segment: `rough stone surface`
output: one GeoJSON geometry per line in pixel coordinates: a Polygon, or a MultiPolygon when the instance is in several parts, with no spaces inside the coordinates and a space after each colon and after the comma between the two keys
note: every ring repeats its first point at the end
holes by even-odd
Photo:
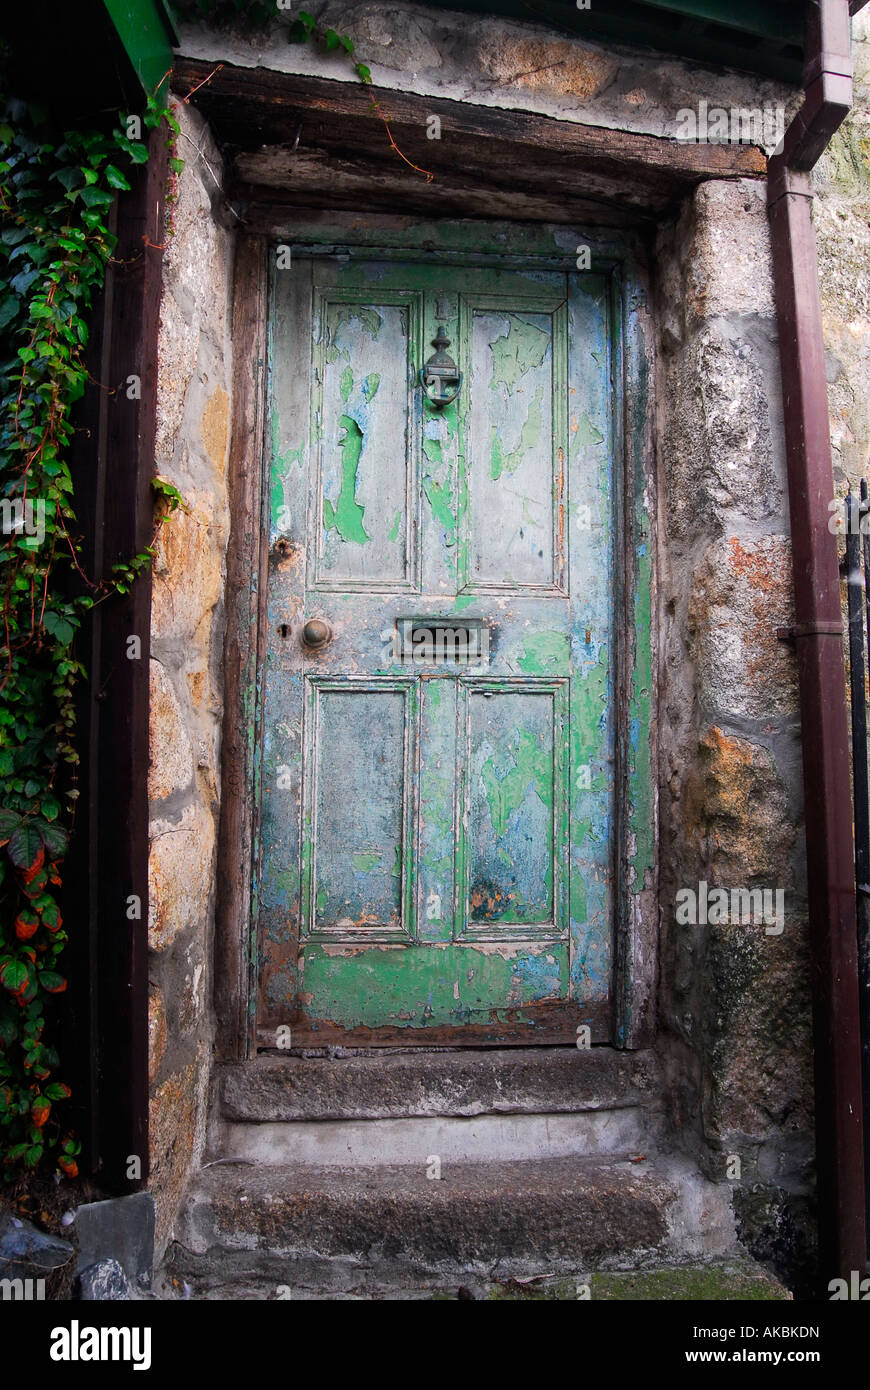
{"type": "Polygon", "coordinates": [[[165,1008],[161,991],[155,984],[150,984],[149,991],[148,1022],[149,1050],[149,1084],[153,1084],[160,1072],[167,1045],[167,1029],[165,1008]]]}
{"type": "MultiPolygon", "coordinates": [[[[381,1287],[358,1277],[355,1285],[351,1276],[343,1284],[320,1276],[316,1283],[278,1284],[255,1269],[253,1260],[235,1256],[223,1282],[217,1275],[196,1276],[196,1297],[214,1300],[285,1300],[288,1296],[295,1301],[337,1300],[442,1301],[693,1301],[791,1301],[792,1294],[761,1264],[744,1258],[731,1258],[700,1264],[677,1264],[641,1270],[592,1271],[583,1267],[568,1275],[553,1275],[544,1269],[522,1277],[485,1277],[466,1270],[452,1279],[404,1279],[401,1284],[381,1287]]],[[[192,1286],[178,1274],[164,1276],[161,1295],[168,1298],[186,1297],[192,1286]]]]}
{"type": "MultiPolygon", "coordinates": [[[[139,1289],[149,1287],[152,1278],[154,1250],[155,1211],[153,1195],[148,1192],[137,1192],[124,1197],[84,1204],[78,1207],[75,1214],[75,1228],[78,1245],[77,1268],[84,1278],[84,1272],[103,1269],[106,1264],[115,1266],[127,1282],[139,1289]]],[[[110,1269],[104,1275],[111,1285],[118,1283],[110,1269]]],[[[98,1286],[103,1274],[97,1273],[93,1277],[98,1286]]],[[[104,1295],[93,1293],[92,1297],[96,1298],[104,1295]]]]}
{"type": "Polygon", "coordinates": [[[818,249],[820,287],[828,370],[828,389],[836,491],[842,497],[847,480],[855,487],[861,477],[867,477],[870,454],[870,16],[865,9],[853,19],[853,58],[855,66],[855,103],[848,119],[834,136],[829,150],[814,170],[813,181],[816,194],[813,210],[818,249]]]}
{"type": "Polygon", "coordinates": [[[530,91],[573,97],[582,104],[599,93],[613,78],[618,69],[617,59],[590,48],[581,48],[574,42],[518,38],[509,30],[497,36],[488,34],[477,43],[475,57],[483,74],[501,87],[526,88],[530,91]]]}
{"type": "Polygon", "coordinates": [[[186,320],[172,294],[167,289],[161,302],[159,352],[160,389],[158,397],[155,453],[157,460],[171,460],[175,442],[183,421],[186,396],[196,363],[199,340],[199,326],[186,320]]]}
{"type": "Polygon", "coordinates": [[[159,533],[154,566],[153,635],[168,657],[177,653],[184,644],[191,643],[207,657],[210,653],[211,630],[215,609],[222,594],[223,572],[222,565],[226,542],[226,518],[216,517],[214,495],[202,489],[188,485],[183,491],[186,507],[172,514],[159,533]]]}
{"type": "Polygon", "coordinates": [[[131,1286],[123,1268],[118,1261],[111,1259],[103,1259],[83,1270],[78,1281],[81,1301],[129,1301],[132,1296],[131,1286]]]}
{"type": "Polygon", "coordinates": [[[157,457],[159,473],[181,491],[185,507],[169,515],[158,536],[154,568],[152,620],[149,912],[151,986],[149,1007],[152,1185],[157,1205],[157,1248],[165,1242],[188,1171],[205,1144],[206,1091],[213,1024],[205,1005],[210,986],[207,965],[214,906],[214,850],[219,797],[225,554],[229,531],[227,484],[232,365],[230,320],[233,238],[213,214],[223,164],[206,125],[192,108],[180,104],[175,111],[181,127],[177,151],[185,166],[176,180],[166,240],[158,354],[157,457]]]}
{"type": "Polygon", "coordinates": [[[206,1169],[186,1196],[162,1285],[171,1296],[181,1291],[197,1297],[275,1297],[278,1285],[290,1286],[295,1296],[382,1296],[387,1288],[400,1297],[433,1295],[433,1276],[480,1288],[493,1284],[493,1261],[500,1281],[569,1274],[580,1268],[620,1269],[660,1267],[681,1250],[683,1259],[702,1262],[734,1252],[728,1194],[669,1160],[635,1162],[577,1159],[445,1165],[440,1180],[428,1180],[424,1166],[261,1168],[227,1165],[206,1169]]]}
{"type": "Polygon", "coordinates": [[[74,1249],[71,1244],[34,1226],[31,1222],[13,1215],[7,1211],[0,1211],[0,1277],[18,1278],[43,1276],[66,1265],[74,1255],[74,1249]]]}
{"type": "Polygon", "coordinates": [[[705,183],[659,237],[659,455],[662,466],[660,553],[662,650],[659,735],[661,800],[660,877],[663,1047],[674,1123],[683,1144],[713,1181],[727,1183],[742,1214],[739,1231],[748,1249],[767,1255],[790,1280],[800,1279],[813,1231],[808,1205],[813,1179],[812,1090],[809,979],[802,836],[799,730],[794,650],[776,639],[776,629],[791,623],[791,561],[779,365],[764,184],[743,180],[734,184],[705,183]],[[676,920],[677,891],[707,885],[784,892],[783,931],[771,936],[759,922],[679,924],[676,920]],[[764,1198],[746,1203],[747,1190],[778,1194],[781,1227],[791,1239],[764,1243],[764,1198]]]}
{"type": "MultiPolygon", "coordinates": [[[[394,2],[387,13],[378,0],[350,3],[345,0],[311,0],[307,8],[320,24],[351,36],[377,87],[533,112],[566,120],[632,130],[674,139],[679,132],[678,112],[706,100],[710,106],[782,108],[784,121],[800,104],[800,92],[784,83],[734,71],[714,70],[658,53],[651,62],[649,53],[629,45],[567,39],[550,27],[523,20],[394,2]]],[[[327,53],[313,44],[291,45],[286,40],[286,24],[279,23],[255,35],[186,24],[181,26],[182,52],[187,56],[324,76],[337,81],[356,80],[344,56],[327,53]]]]}
{"type": "Polygon", "coordinates": [[[183,1069],[172,1073],[152,1091],[150,1106],[150,1132],[152,1155],[149,1185],[155,1199],[156,1215],[156,1247],[159,1252],[166,1242],[198,1148],[198,1130],[203,1121],[205,1094],[208,1077],[207,1059],[201,1055],[196,1057],[183,1069]]]}
{"type": "Polygon", "coordinates": [[[150,662],[150,745],[152,753],[148,787],[149,797],[152,801],[159,801],[188,788],[193,778],[193,754],[184,711],[163,666],[156,659],[150,662]]]}
{"type": "Polygon", "coordinates": [[[231,1247],[251,1243],[269,1251],[312,1251],[323,1255],[399,1257],[430,1266],[456,1262],[461,1266],[497,1259],[537,1259],[559,1265],[580,1259],[597,1260],[614,1250],[653,1250],[664,1244],[668,1230],[665,1211],[675,1194],[666,1183],[654,1181],[628,1164],[617,1169],[582,1161],[553,1160],[543,1163],[455,1165],[439,1180],[427,1180],[425,1166],[336,1169],[211,1169],[200,1180],[207,1197],[180,1230],[202,1252],[217,1240],[231,1247]]]}
{"type": "Polygon", "coordinates": [[[712,545],[693,576],[688,618],[691,656],[695,662],[699,688],[708,693],[707,713],[713,718],[742,717],[760,719],[786,714],[794,716],[798,711],[796,669],[792,648],[777,638],[776,627],[788,627],[793,621],[791,554],[786,536],[771,536],[744,542],[732,535],[712,545]]]}
{"type": "Polygon", "coordinates": [[[545,1114],[654,1104],[659,1082],[655,1057],[647,1053],[619,1053],[606,1049],[537,1048],[329,1058],[290,1058],[262,1057],[253,1062],[222,1067],[219,1074],[222,1113],[226,1119],[244,1121],[273,1121],[362,1119],[415,1116],[472,1116],[497,1113],[545,1114]]]}
{"type": "Polygon", "coordinates": [[[149,867],[149,943],[153,951],[164,951],[181,934],[200,925],[207,916],[211,894],[215,829],[211,812],[197,801],[186,805],[177,820],[155,819],[151,825],[152,845],[149,867]]]}

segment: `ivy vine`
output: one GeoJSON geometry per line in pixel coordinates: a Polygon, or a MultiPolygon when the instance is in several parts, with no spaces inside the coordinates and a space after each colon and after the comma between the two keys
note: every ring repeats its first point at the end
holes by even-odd
{"type": "MultiPolygon", "coordinates": [[[[124,593],[153,557],[153,547],[114,568],[109,580],[97,584],[84,573],[69,462],[75,407],[87,384],[88,316],[116,243],[107,223],[117,191],[129,189],[128,172],[148,159],[142,138],[131,138],[129,122],[113,130],[58,129],[45,109],[0,97],[0,463],[0,1158],[5,1179],[36,1166],[52,1149],[60,1172],[75,1177],[80,1143],[57,1109],[70,1094],[58,1053],[56,997],[67,989],[62,957],[68,939],[57,897],[77,799],[74,694],[85,671],[75,652],[75,637],[88,610],[114,593],[124,593]]],[[[151,97],[136,133],[175,121],[156,99],[151,97]]],[[[164,516],[182,500],[170,484],[156,484],[164,516]]]]}
{"type": "MultiPolygon", "coordinates": [[[[85,574],[68,457],[75,429],[74,408],[89,382],[85,359],[89,315],[116,244],[108,219],[117,192],[129,189],[128,173],[148,159],[144,140],[123,121],[113,130],[58,128],[48,111],[0,93],[0,535],[0,1172],[6,1181],[39,1164],[52,1150],[60,1172],[75,1178],[80,1144],[57,1108],[71,1095],[58,1050],[56,997],[67,989],[62,957],[68,937],[59,906],[63,864],[74,823],[76,797],[75,692],[86,673],[75,651],[75,638],[89,609],[114,594],[124,594],[153,557],[154,546],[113,568],[109,579],[96,583],[85,574]]],[[[180,17],[261,25],[286,17],[289,43],[318,42],[326,51],[346,54],[360,83],[372,85],[370,69],[356,57],[353,40],[331,28],[321,29],[310,14],[280,0],[173,0],[180,17]]],[[[156,477],[157,528],[184,501],[172,485],[156,477]]],[[[140,120],[145,129],[179,128],[168,109],[152,96],[140,120]]],[[[396,154],[429,181],[433,176],[402,155],[389,130],[389,115],[373,100],[396,154]]],[[[9,91],[8,55],[0,53],[0,85],[9,91]]],[[[184,166],[172,157],[173,175],[184,166]]]]}

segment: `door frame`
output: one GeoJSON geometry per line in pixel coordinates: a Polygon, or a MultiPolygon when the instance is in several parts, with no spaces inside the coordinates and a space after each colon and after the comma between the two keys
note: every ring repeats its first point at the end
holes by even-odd
{"type": "Polygon", "coordinates": [[[221,802],[216,881],[214,971],[217,1059],[235,1062],[256,1054],[256,941],[260,783],[259,675],[265,664],[268,526],[264,525],[266,420],[269,317],[269,249],[278,242],[395,258],[431,254],[441,262],[576,270],[579,247],[589,247],[593,271],[609,275],[614,374],[623,409],[615,412],[614,515],[623,519],[615,544],[614,707],[617,718],[614,917],[613,1046],[631,1048],[649,1047],[654,1035],[657,974],[657,835],[655,683],[655,486],[652,383],[653,349],[650,297],[643,243],[632,231],[601,232],[570,226],[474,221],[409,222],[379,214],[357,215],[287,209],[275,226],[237,234],[232,325],[234,372],[229,488],[231,531],[227,554],[221,802]],[[633,615],[631,624],[618,621],[625,612],[633,615]]]}

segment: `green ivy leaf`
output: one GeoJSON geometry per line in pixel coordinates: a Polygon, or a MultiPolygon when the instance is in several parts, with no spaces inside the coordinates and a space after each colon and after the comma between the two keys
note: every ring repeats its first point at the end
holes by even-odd
{"type": "Polygon", "coordinates": [[[312,16],[306,11],[300,11],[297,19],[293,21],[288,31],[288,41],[292,43],[306,43],[311,36],[315,26],[315,22],[312,16]]]}
{"type": "Polygon", "coordinates": [[[115,165],[109,163],[106,167],[105,172],[107,181],[112,188],[124,190],[130,190],[130,185],[127,179],[115,165]]]}
{"type": "Polygon", "coordinates": [[[68,645],[72,640],[75,633],[74,627],[64,618],[52,610],[46,610],[43,616],[43,627],[50,633],[63,645],[68,645]]]}
{"type": "Polygon", "coordinates": [[[66,982],[63,976],[56,972],[48,970],[41,970],[39,976],[39,981],[43,989],[50,993],[54,993],[61,992],[65,986],[66,982]]]}
{"type": "Polygon", "coordinates": [[[43,847],[43,839],[37,827],[31,822],[22,822],[11,834],[8,845],[8,854],[16,868],[27,870],[31,868],[37,859],[43,847]]]}
{"type": "Polygon", "coordinates": [[[45,844],[46,849],[51,859],[55,860],[61,857],[66,851],[68,844],[68,833],[61,825],[42,822],[37,822],[37,827],[45,844]]]}
{"type": "Polygon", "coordinates": [[[28,979],[28,970],[23,961],[8,959],[6,963],[0,967],[0,982],[9,992],[16,993],[23,988],[28,979]]]}
{"type": "Polygon", "coordinates": [[[106,207],[112,204],[113,199],[113,195],[104,190],[93,187],[87,187],[81,190],[81,200],[87,208],[106,207]]]}

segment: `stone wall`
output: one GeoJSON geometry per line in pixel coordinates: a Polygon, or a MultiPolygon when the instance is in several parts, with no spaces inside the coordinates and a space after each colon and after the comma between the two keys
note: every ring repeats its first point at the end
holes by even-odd
{"type": "Polygon", "coordinates": [[[855,64],[855,106],[814,172],[814,221],[818,246],[821,299],[827,358],[827,372],[836,495],[842,496],[847,482],[855,489],[861,477],[870,478],[870,252],[870,15],[865,9],[853,20],[853,56],[855,64]]]}
{"type": "Polygon", "coordinates": [[[674,1115],[682,1139],[711,1178],[732,1183],[738,1228],[755,1255],[774,1258],[793,1276],[810,1257],[807,1200],[812,1184],[812,1074],[798,702],[794,650],[776,639],[776,628],[791,621],[791,570],[779,362],[764,181],[705,182],[659,239],[659,418],[661,689],[660,714],[662,1016],[669,1033],[674,1115]],[[703,883],[717,887],[784,890],[785,915],[780,934],[761,923],[678,924],[677,892],[703,883]]]}
{"type": "MultiPolygon", "coordinates": [[[[732,71],[714,71],[676,58],[619,45],[562,36],[554,28],[505,18],[397,2],[386,6],[377,0],[352,5],[343,0],[312,0],[304,7],[321,25],[351,36],[356,46],[355,58],[367,63],[376,86],[504,109],[532,111],[559,119],[674,138],[676,113],[706,99],[712,107],[782,105],[786,121],[801,103],[801,92],[779,81],[732,71]]],[[[239,35],[194,25],[182,25],[182,52],[188,57],[323,76],[339,81],[357,81],[344,52],[328,54],[315,44],[288,44],[285,23],[269,30],[239,35]]]]}
{"type": "Polygon", "coordinates": [[[150,974],[151,1187],[157,1201],[157,1244],[164,1242],[189,1169],[203,1147],[211,1049],[210,964],[221,735],[224,559],[229,529],[227,478],[231,377],[230,314],[232,239],[212,210],[222,161],[200,116],[183,104],[176,110],[181,126],[177,155],[186,162],[170,201],[160,322],[156,471],[179,489],[187,505],[168,519],[161,532],[155,565],[152,615],[149,922],[150,974]]]}

